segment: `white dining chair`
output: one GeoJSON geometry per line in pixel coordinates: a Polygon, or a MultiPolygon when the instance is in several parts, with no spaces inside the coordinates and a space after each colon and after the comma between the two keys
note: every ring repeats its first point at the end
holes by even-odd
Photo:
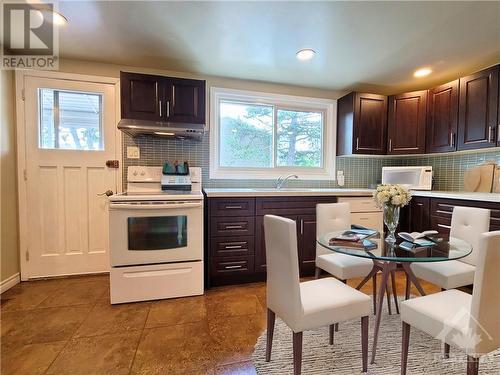
{"type": "Polygon", "coordinates": [[[410,266],[416,277],[425,280],[441,287],[443,290],[452,289],[473,284],[477,255],[481,250],[480,238],[481,234],[489,230],[490,215],[490,211],[487,209],[468,207],[455,207],[452,214],[450,233],[450,238],[457,238],[465,241],[471,244],[473,249],[471,254],[464,258],[457,260],[443,262],[421,263],[414,263],[410,266]]]}
{"type": "MultiPolygon", "coordinates": [[[[366,277],[373,269],[373,260],[333,252],[316,243],[316,271],[315,275],[318,279],[322,270],[327,272],[345,283],[349,279],[362,277],[366,277]]],[[[316,232],[318,236],[331,232],[347,230],[351,229],[351,215],[349,203],[329,203],[316,205],[316,232]]],[[[392,284],[392,291],[397,312],[399,313],[395,277],[395,272],[391,272],[392,284]]],[[[373,311],[376,312],[377,276],[375,273],[372,278],[373,292],[373,311]]],[[[391,314],[390,295],[389,287],[387,288],[387,298],[389,311],[391,314]]]]}
{"type": "Polygon", "coordinates": [[[410,332],[412,326],[444,342],[445,358],[449,353],[450,344],[465,350],[467,354],[467,375],[478,375],[480,356],[500,348],[500,300],[498,292],[500,285],[500,230],[479,235],[479,245],[476,254],[476,270],[474,280],[473,295],[454,289],[401,302],[401,316],[403,328],[403,333],[401,363],[401,374],[406,375],[410,332]]]}
{"type": "Polygon", "coordinates": [[[267,271],[267,334],[266,361],[270,362],[275,319],[276,315],[284,321],[293,332],[293,366],[295,375],[299,375],[301,371],[302,355],[302,331],[314,329],[324,326],[329,326],[330,344],[333,344],[334,330],[334,324],[339,322],[357,318],[361,318],[362,366],[363,372],[367,372],[368,350],[368,330],[370,307],[370,298],[364,294],[334,278],[329,278],[300,282],[299,275],[296,224],[294,220],[272,215],[266,215],[264,219],[267,271]]]}

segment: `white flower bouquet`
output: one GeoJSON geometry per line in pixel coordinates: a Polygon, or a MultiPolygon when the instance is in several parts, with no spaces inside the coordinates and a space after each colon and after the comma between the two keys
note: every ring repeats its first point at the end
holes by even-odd
{"type": "Polygon", "coordinates": [[[401,185],[393,184],[382,184],[377,187],[375,192],[373,193],[373,197],[377,205],[382,208],[386,205],[390,205],[399,207],[403,207],[409,203],[411,199],[411,195],[410,191],[401,185]]]}
{"type": "Polygon", "coordinates": [[[388,234],[385,241],[390,244],[394,244],[396,241],[395,232],[399,223],[400,208],[408,204],[411,199],[411,195],[410,191],[401,185],[393,184],[383,184],[378,186],[376,190],[373,194],[373,198],[378,206],[383,209],[383,214],[384,222],[388,230],[388,234]]]}

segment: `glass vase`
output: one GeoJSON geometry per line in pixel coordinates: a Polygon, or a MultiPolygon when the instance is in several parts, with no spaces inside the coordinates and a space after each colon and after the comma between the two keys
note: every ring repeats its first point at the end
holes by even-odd
{"type": "Polygon", "coordinates": [[[383,216],[384,222],[388,230],[388,233],[385,241],[393,245],[396,241],[395,232],[397,227],[399,223],[400,210],[400,206],[396,206],[391,204],[385,204],[383,210],[383,216]]]}

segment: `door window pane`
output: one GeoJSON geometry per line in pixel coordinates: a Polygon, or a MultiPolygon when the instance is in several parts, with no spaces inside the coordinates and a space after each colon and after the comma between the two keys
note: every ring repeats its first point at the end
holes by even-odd
{"type": "Polygon", "coordinates": [[[103,150],[102,119],[102,95],[94,93],[64,91],[51,89],[39,89],[39,100],[40,106],[39,111],[40,133],[39,142],[40,148],[47,149],[92,150],[103,150]]]}
{"type": "Polygon", "coordinates": [[[171,249],[187,246],[187,216],[167,216],[163,217],[128,217],[128,250],[149,251],[171,249]]]}
{"type": "Polygon", "coordinates": [[[323,117],[322,112],[315,112],[291,110],[277,109],[277,165],[283,167],[322,167],[323,117]]]}
{"type": "Polygon", "coordinates": [[[273,106],[221,101],[219,109],[220,111],[220,142],[219,153],[220,166],[225,167],[235,167],[268,168],[273,166],[273,106]]]}

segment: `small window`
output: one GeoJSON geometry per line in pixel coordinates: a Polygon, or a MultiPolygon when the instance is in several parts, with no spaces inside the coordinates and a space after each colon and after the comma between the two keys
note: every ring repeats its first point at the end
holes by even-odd
{"type": "Polygon", "coordinates": [[[294,173],[305,179],[334,179],[335,141],[335,102],[330,100],[282,95],[258,93],[238,90],[211,88],[210,178],[263,179],[272,179],[283,174],[294,173]]]}
{"type": "Polygon", "coordinates": [[[102,117],[102,94],[81,92],[65,91],[50,89],[39,89],[39,126],[40,130],[39,143],[40,148],[45,149],[90,150],[103,150],[102,117]]]}

